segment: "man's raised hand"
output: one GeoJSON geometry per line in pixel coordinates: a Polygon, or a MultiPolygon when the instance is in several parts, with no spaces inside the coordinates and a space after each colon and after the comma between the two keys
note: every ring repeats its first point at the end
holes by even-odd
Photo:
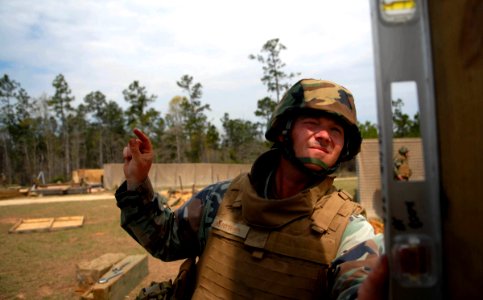
{"type": "Polygon", "coordinates": [[[153,160],[153,148],[150,140],[143,132],[138,129],[134,129],[133,131],[137,138],[131,138],[123,151],[124,164],[123,168],[127,183],[128,190],[132,190],[144,182],[148,176],[149,171],[153,160]]]}

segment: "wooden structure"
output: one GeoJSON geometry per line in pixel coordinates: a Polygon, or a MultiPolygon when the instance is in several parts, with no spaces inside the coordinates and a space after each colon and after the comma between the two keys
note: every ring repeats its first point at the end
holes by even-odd
{"type": "Polygon", "coordinates": [[[84,216],[66,216],[68,217],[45,218],[24,219],[20,219],[9,231],[9,233],[26,233],[37,232],[54,231],[72,228],[75,228],[83,226],[84,220],[84,216]]]}
{"type": "Polygon", "coordinates": [[[482,297],[479,286],[483,272],[483,241],[480,237],[481,219],[483,212],[483,204],[480,187],[483,181],[483,135],[480,131],[483,127],[483,119],[481,115],[483,108],[483,0],[444,1],[438,0],[428,0],[429,17],[432,45],[433,68],[436,102],[439,146],[443,232],[443,256],[444,260],[443,275],[446,283],[444,294],[447,299],[477,299],[482,297]]]}
{"type": "MultiPolygon", "coordinates": [[[[211,163],[180,163],[166,164],[156,163],[152,165],[149,173],[149,177],[155,190],[170,189],[168,188],[182,190],[193,187],[203,187],[214,183],[220,181],[234,178],[241,173],[249,172],[251,168],[251,164],[233,164],[211,163]]],[[[106,190],[115,190],[125,180],[123,170],[123,164],[104,164],[104,178],[103,185],[106,190]]]]}
{"type": "Polygon", "coordinates": [[[75,184],[81,184],[83,183],[89,185],[101,185],[103,181],[104,171],[103,169],[78,169],[73,171],[72,172],[72,182],[75,184]]]}
{"type": "Polygon", "coordinates": [[[127,255],[123,253],[107,253],[90,261],[82,261],[76,265],[76,278],[78,286],[79,291],[85,292],[100,279],[102,275],[106,273],[114,265],[126,257],[127,255]]]}
{"type": "Polygon", "coordinates": [[[125,296],[143,280],[148,274],[148,270],[147,255],[131,255],[118,262],[95,283],[85,294],[81,296],[81,300],[118,300],[125,299],[125,296]]]}

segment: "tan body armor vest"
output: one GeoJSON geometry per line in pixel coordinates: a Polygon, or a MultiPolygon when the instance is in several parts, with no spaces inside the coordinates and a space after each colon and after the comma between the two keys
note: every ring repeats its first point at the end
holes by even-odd
{"type": "Polygon", "coordinates": [[[319,185],[286,199],[270,200],[259,197],[251,185],[246,174],[238,177],[234,180],[225,195],[213,224],[207,244],[198,264],[197,281],[193,299],[321,299],[328,294],[327,281],[327,269],[337,252],[342,235],[348,223],[350,214],[359,214],[363,209],[344,192],[337,192],[332,185],[333,179],[329,177],[319,185]]]}

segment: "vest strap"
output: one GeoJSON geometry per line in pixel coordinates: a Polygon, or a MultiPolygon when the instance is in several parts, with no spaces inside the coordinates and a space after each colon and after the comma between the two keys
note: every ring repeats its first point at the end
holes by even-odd
{"type": "MultiPolygon", "coordinates": [[[[328,196],[330,197],[324,204],[321,208],[314,210],[314,211],[311,217],[313,228],[314,226],[318,229],[315,230],[322,233],[328,231],[328,230],[335,217],[343,206],[346,201],[339,197],[328,196]]],[[[337,229],[338,225],[336,228],[337,229]]]]}

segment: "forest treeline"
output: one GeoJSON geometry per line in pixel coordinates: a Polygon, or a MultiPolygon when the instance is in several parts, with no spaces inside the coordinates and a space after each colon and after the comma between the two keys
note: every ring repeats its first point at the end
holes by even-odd
{"type": "MultiPolygon", "coordinates": [[[[226,112],[221,120],[222,128],[218,128],[208,120],[209,105],[202,102],[203,86],[190,75],[183,75],[176,82],[180,90],[180,95],[175,95],[170,99],[168,111],[163,114],[150,106],[158,97],[148,92],[141,82],[135,80],[121,92],[127,105],[125,110],[116,101],[108,99],[102,91],[93,91],[84,96],[81,103],[75,107],[72,92],[63,74],[58,74],[53,80],[54,95],[30,96],[20,83],[5,73],[0,79],[0,175],[3,184],[30,185],[41,171],[47,182],[68,181],[74,169],[102,168],[104,163],[122,163],[122,150],[131,136],[133,128],[139,128],[149,135],[155,147],[155,161],[159,163],[250,163],[263,151],[270,147],[263,135],[268,121],[280,98],[290,85],[293,78],[300,74],[283,72],[285,65],[280,58],[280,52],[287,48],[276,39],[271,39],[264,44],[259,54],[247,57],[261,63],[263,71],[261,81],[266,87],[269,95],[257,101],[257,109],[254,113],[260,121],[254,122],[232,117],[226,112]]],[[[365,137],[377,137],[377,125],[368,122],[359,125],[365,137]]],[[[404,126],[412,122],[411,118],[406,118],[404,126]]],[[[402,102],[393,101],[400,109],[402,102]]]]}
{"type": "Polygon", "coordinates": [[[155,101],[156,96],[149,93],[139,81],[133,81],[122,93],[128,108],[124,109],[116,101],[107,99],[101,91],[92,91],[84,97],[82,103],[75,107],[73,105],[74,98],[65,77],[61,74],[57,75],[52,83],[55,93],[51,96],[43,95],[37,98],[31,97],[20,85],[6,74],[0,78],[0,96],[1,106],[0,133],[1,149],[0,153],[1,167],[1,175],[5,183],[30,184],[41,170],[48,182],[63,181],[69,180],[72,170],[90,168],[102,168],[104,163],[122,163],[122,149],[132,135],[132,128],[139,128],[149,135],[155,147],[155,161],[160,163],[211,162],[247,163],[269,146],[263,140],[261,123],[232,118],[226,113],[222,119],[223,133],[207,120],[208,104],[201,103],[202,85],[194,82],[193,77],[184,74],[177,83],[181,90],[186,96],[173,96],[169,103],[169,109],[164,115],[149,105],[155,101]]]}

